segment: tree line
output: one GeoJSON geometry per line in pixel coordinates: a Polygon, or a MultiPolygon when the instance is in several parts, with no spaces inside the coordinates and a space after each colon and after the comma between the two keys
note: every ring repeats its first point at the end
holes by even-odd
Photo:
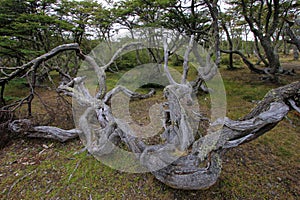
{"type": "Polygon", "coordinates": [[[277,52],[282,50],[286,53],[287,42],[293,44],[299,49],[299,2],[291,0],[287,1],[273,0],[238,1],[230,0],[225,1],[215,0],[192,0],[186,1],[166,0],[162,1],[152,0],[131,0],[112,2],[105,5],[93,0],[76,1],[38,0],[2,0],[0,4],[0,49],[1,63],[10,66],[18,66],[36,56],[46,52],[60,44],[74,42],[79,44],[88,52],[93,46],[93,41],[109,40],[114,34],[122,29],[131,30],[138,27],[163,27],[177,30],[188,35],[195,35],[195,40],[205,46],[213,49],[216,63],[220,64],[220,50],[239,50],[247,54],[254,50],[263,63],[272,68],[271,73],[281,70],[277,52]],[[241,48],[238,43],[249,40],[250,35],[256,46],[249,50],[245,45],[241,48]],[[224,4],[227,9],[221,9],[224,4]]]}

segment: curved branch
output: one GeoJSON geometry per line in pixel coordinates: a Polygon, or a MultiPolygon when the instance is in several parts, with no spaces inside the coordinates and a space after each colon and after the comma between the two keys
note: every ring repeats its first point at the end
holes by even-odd
{"type": "Polygon", "coordinates": [[[120,85],[119,85],[107,93],[103,99],[103,102],[106,103],[112,98],[112,96],[122,91],[125,94],[129,97],[133,99],[145,99],[150,97],[154,95],[155,93],[155,91],[152,87],[149,92],[150,93],[145,94],[141,94],[131,91],[124,87],[120,85]]]}
{"type": "Polygon", "coordinates": [[[277,102],[272,102],[269,106],[271,107],[266,111],[259,114],[259,115],[247,120],[239,121],[235,121],[228,119],[225,120],[225,124],[224,131],[229,139],[223,146],[223,148],[230,148],[235,147],[239,145],[253,140],[262,135],[276,126],[278,122],[280,122],[287,114],[289,110],[289,106],[283,103],[277,102]]]}
{"type": "Polygon", "coordinates": [[[33,126],[32,122],[30,120],[26,119],[22,119],[20,120],[15,120],[11,122],[8,126],[10,131],[17,133],[26,133],[24,134],[28,136],[26,137],[40,138],[53,139],[61,142],[65,142],[72,139],[77,138],[81,133],[82,135],[82,131],[78,129],[64,130],[56,127],[50,126],[33,126]]]}
{"type": "Polygon", "coordinates": [[[144,43],[138,42],[134,42],[127,44],[123,45],[120,49],[118,49],[112,57],[110,61],[106,64],[103,66],[102,67],[105,71],[118,57],[118,55],[119,57],[122,52],[123,54],[123,51],[129,50],[133,47],[135,47],[135,49],[139,47],[146,47],[142,44],[144,43]]]}
{"type": "Polygon", "coordinates": [[[294,101],[291,99],[288,100],[288,101],[294,110],[295,109],[299,114],[300,112],[300,108],[296,105],[295,101],[294,101]]]}
{"type": "Polygon", "coordinates": [[[49,52],[36,58],[25,64],[16,68],[16,70],[12,72],[6,77],[4,77],[0,78],[0,84],[5,83],[15,78],[16,77],[21,75],[32,66],[36,64],[36,63],[40,63],[49,59],[55,56],[59,53],[63,51],[71,50],[75,50],[76,52],[80,52],[80,49],[78,44],[76,43],[70,43],[72,44],[67,44],[61,45],[53,49],[49,52]]]}
{"type": "Polygon", "coordinates": [[[300,81],[298,81],[275,89],[273,89],[267,93],[263,100],[259,102],[257,106],[248,114],[244,117],[241,119],[244,120],[249,119],[253,117],[266,110],[271,103],[276,101],[277,102],[282,102],[286,103],[289,99],[295,99],[297,98],[299,102],[300,90],[300,81]]]}
{"type": "Polygon", "coordinates": [[[300,41],[299,36],[298,38],[292,30],[289,24],[289,22],[285,29],[286,32],[290,38],[291,39],[286,42],[296,45],[299,51],[300,51],[300,41]]]}
{"type": "Polygon", "coordinates": [[[243,53],[237,50],[230,51],[226,50],[221,50],[222,53],[233,53],[237,54],[241,57],[243,61],[251,71],[259,74],[265,74],[264,70],[259,69],[254,66],[254,64],[253,64],[247,59],[245,55],[243,55],[243,53]]]}
{"type": "Polygon", "coordinates": [[[275,127],[287,114],[290,109],[286,102],[292,99],[299,99],[300,93],[300,81],[272,90],[264,98],[253,110],[240,121],[231,120],[227,118],[225,121],[225,125],[219,132],[220,134],[218,138],[210,134],[194,142],[193,151],[188,155],[180,158],[170,165],[158,171],[152,172],[156,178],[171,187],[175,188],[192,190],[197,189],[204,189],[209,187],[217,181],[221,171],[221,158],[222,152],[229,148],[232,148],[244,143],[251,141],[275,127]],[[203,157],[207,160],[207,167],[203,168],[199,167],[203,157]],[[206,151],[206,147],[210,148],[209,152],[206,151]],[[215,145],[209,147],[210,143],[215,145]]]}

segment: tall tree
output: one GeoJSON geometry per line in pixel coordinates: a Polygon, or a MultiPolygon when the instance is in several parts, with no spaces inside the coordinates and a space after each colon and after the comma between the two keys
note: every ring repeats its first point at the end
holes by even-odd
{"type": "Polygon", "coordinates": [[[50,43],[49,39],[55,26],[51,26],[56,23],[55,18],[48,12],[51,12],[51,6],[54,1],[53,0],[37,1],[28,1],[8,0],[4,0],[0,2],[0,53],[1,54],[7,57],[5,58],[16,59],[17,64],[21,59],[23,60],[29,55],[29,59],[37,55],[42,51],[49,51],[51,42],[50,43]]]}
{"type": "Polygon", "coordinates": [[[215,54],[216,58],[215,62],[218,67],[219,65],[221,60],[220,43],[219,23],[219,11],[218,0],[204,0],[205,4],[208,6],[210,14],[212,18],[212,27],[214,38],[215,54]]]}
{"type": "Polygon", "coordinates": [[[245,19],[248,24],[250,29],[253,33],[259,40],[261,45],[264,50],[267,59],[269,63],[270,70],[269,73],[272,74],[272,79],[276,81],[277,79],[276,74],[282,71],[282,70],[277,51],[275,40],[278,38],[275,36],[277,32],[283,24],[283,17],[286,16],[288,9],[284,6],[279,5],[286,5],[283,1],[277,0],[251,0],[253,1],[245,0],[239,1],[228,1],[232,4],[235,5],[245,19]]]}

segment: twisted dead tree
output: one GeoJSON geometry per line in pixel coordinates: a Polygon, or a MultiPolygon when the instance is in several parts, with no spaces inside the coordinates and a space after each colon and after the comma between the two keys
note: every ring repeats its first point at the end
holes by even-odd
{"type": "Polygon", "coordinates": [[[125,144],[128,150],[133,153],[140,164],[154,175],[157,179],[171,187],[181,189],[191,190],[206,189],[213,185],[220,175],[224,153],[229,149],[251,141],[272,129],[292,110],[300,111],[300,81],[270,91],[251,112],[240,120],[232,120],[228,118],[221,118],[210,122],[211,127],[206,134],[198,134],[196,123],[204,119],[199,113],[193,112],[193,107],[196,103],[192,97],[194,92],[192,84],[187,79],[189,68],[189,56],[192,52],[198,60],[206,66],[199,69],[198,83],[205,81],[215,75],[216,67],[207,61],[203,61],[201,56],[194,47],[193,36],[184,54],[183,72],[180,83],[176,82],[169,70],[168,65],[169,52],[166,38],[163,43],[164,51],[164,61],[163,70],[169,83],[164,89],[164,96],[166,100],[163,110],[164,115],[161,126],[163,130],[161,136],[164,139],[162,143],[150,145],[145,142],[120,123],[113,113],[111,107],[111,100],[117,93],[123,93],[127,96],[135,99],[151,97],[153,90],[144,96],[119,85],[108,92],[106,85],[106,71],[111,63],[124,51],[133,48],[144,47],[140,42],[125,44],[115,53],[107,64],[99,66],[92,57],[82,53],[77,45],[72,44],[79,57],[86,62],[88,66],[94,70],[98,78],[99,89],[93,96],[85,86],[86,77],[76,77],[68,83],[62,83],[57,90],[73,98],[82,109],[82,113],[78,120],[78,129],[64,130],[54,127],[34,126],[27,120],[18,120],[9,124],[10,129],[15,132],[26,132],[31,137],[45,137],[65,141],[79,135],[89,152],[97,158],[103,156],[109,155],[121,144],[125,144]]]}

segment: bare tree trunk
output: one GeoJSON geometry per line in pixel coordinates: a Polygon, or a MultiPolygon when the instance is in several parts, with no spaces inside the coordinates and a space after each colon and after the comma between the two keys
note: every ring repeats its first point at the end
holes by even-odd
{"type": "Polygon", "coordinates": [[[212,24],[213,30],[214,40],[215,50],[215,54],[216,58],[215,63],[218,67],[219,66],[221,61],[220,41],[220,37],[219,24],[218,20],[219,18],[218,1],[219,0],[213,0],[211,1],[205,0],[205,2],[208,7],[213,20],[212,24]]]}
{"type": "Polygon", "coordinates": [[[222,26],[226,34],[227,39],[229,46],[229,66],[226,67],[229,69],[234,69],[235,67],[233,65],[233,44],[231,38],[231,37],[227,28],[224,22],[222,22],[222,26]]]}
{"type": "Polygon", "coordinates": [[[283,55],[289,55],[289,50],[287,42],[285,38],[285,34],[282,34],[282,38],[284,47],[283,53],[285,54],[283,55]]]}
{"type": "Polygon", "coordinates": [[[254,42],[255,46],[255,52],[259,60],[258,59],[257,65],[262,61],[267,68],[269,66],[269,64],[266,60],[265,58],[261,53],[259,46],[258,40],[256,36],[255,36],[254,40],[255,44],[254,42]]]}
{"type": "Polygon", "coordinates": [[[4,93],[5,89],[5,83],[3,83],[1,84],[0,99],[0,108],[5,105],[4,93]]]}
{"type": "Polygon", "coordinates": [[[279,16],[280,14],[279,7],[280,9],[279,0],[269,1],[260,1],[258,2],[260,6],[260,11],[254,16],[254,11],[253,2],[242,0],[238,4],[242,6],[242,13],[250,28],[254,35],[259,39],[262,46],[265,52],[270,68],[268,73],[271,77],[271,81],[278,82],[278,74],[282,72],[281,63],[280,65],[279,57],[276,51],[275,46],[271,39],[275,32],[277,27],[279,26],[279,16]],[[266,19],[261,20],[261,15],[264,7],[266,7],[266,19]]]}
{"type": "Polygon", "coordinates": [[[273,81],[277,82],[278,80],[278,75],[276,75],[282,71],[281,65],[279,60],[279,56],[277,52],[275,50],[274,46],[273,46],[271,41],[269,37],[262,37],[261,39],[260,37],[261,44],[264,49],[264,50],[266,54],[267,60],[268,58],[270,69],[271,67],[270,73],[272,76],[273,81]]]}

